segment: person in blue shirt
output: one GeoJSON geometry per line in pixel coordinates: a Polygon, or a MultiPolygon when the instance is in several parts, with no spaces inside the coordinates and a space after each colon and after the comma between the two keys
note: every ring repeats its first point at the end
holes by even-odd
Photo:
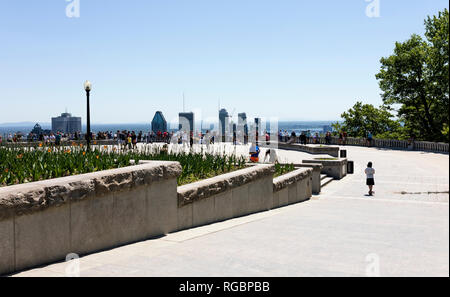
{"type": "Polygon", "coordinates": [[[252,145],[250,148],[250,153],[249,151],[250,157],[250,161],[254,163],[258,163],[259,162],[259,158],[260,150],[258,145],[256,144],[257,145],[252,145]]]}

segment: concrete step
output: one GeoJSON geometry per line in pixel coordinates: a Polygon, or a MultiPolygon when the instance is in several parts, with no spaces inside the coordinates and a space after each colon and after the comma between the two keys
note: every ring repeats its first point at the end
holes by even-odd
{"type": "Polygon", "coordinates": [[[321,186],[322,188],[329,184],[329,183],[333,181],[333,178],[331,177],[327,177],[321,181],[321,186]]]}
{"type": "Polygon", "coordinates": [[[324,179],[328,177],[326,176],[328,175],[324,174],[319,175],[321,176],[321,180],[325,180],[324,179]]]}

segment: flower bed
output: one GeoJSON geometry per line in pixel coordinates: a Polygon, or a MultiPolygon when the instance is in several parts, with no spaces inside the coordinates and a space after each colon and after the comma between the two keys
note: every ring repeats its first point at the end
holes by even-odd
{"type": "Polygon", "coordinates": [[[0,148],[0,186],[5,186],[74,175],[124,167],[131,165],[131,160],[135,160],[136,164],[141,160],[166,161],[178,161],[182,167],[182,173],[177,180],[179,185],[183,185],[242,169],[246,167],[246,159],[238,156],[205,152],[168,151],[166,147],[150,147],[137,151],[121,151],[114,147],[96,145],[90,152],[83,146],[72,145],[63,147],[49,147],[37,146],[30,148],[18,148],[14,149],[0,148]]]}
{"type": "Polygon", "coordinates": [[[293,171],[296,169],[294,165],[292,164],[283,164],[275,163],[275,169],[274,178],[278,177],[293,171]]]}
{"type": "Polygon", "coordinates": [[[198,152],[188,151],[168,151],[166,146],[148,146],[143,150],[134,152],[134,151],[126,153],[137,162],[141,160],[174,161],[179,162],[182,167],[182,172],[178,179],[178,186],[189,184],[201,180],[206,179],[245,168],[246,166],[246,158],[233,155],[229,155],[202,151],[198,152]]]}
{"type": "Polygon", "coordinates": [[[94,172],[111,169],[124,167],[130,165],[130,156],[126,154],[118,154],[113,151],[102,150],[98,148],[94,150],[88,151],[84,148],[79,146],[73,147],[41,147],[14,149],[0,148],[0,187],[31,182],[74,175],[94,172]]]}

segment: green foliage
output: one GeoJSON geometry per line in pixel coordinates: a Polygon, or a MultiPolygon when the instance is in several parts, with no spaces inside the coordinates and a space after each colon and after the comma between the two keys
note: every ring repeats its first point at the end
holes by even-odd
{"type": "Polygon", "coordinates": [[[449,125],[446,123],[445,122],[442,132],[443,136],[445,137],[445,141],[448,142],[449,142],[449,125]]]}
{"type": "Polygon", "coordinates": [[[449,17],[448,10],[446,9],[437,16],[429,17],[425,22],[425,38],[415,34],[404,42],[396,42],[393,55],[381,59],[381,71],[375,76],[379,81],[384,104],[392,108],[398,105],[397,115],[400,121],[404,123],[404,133],[415,136],[418,140],[439,141],[449,141],[444,133],[445,127],[449,122],[449,89],[448,78],[449,72],[448,65],[449,57],[448,53],[449,27],[449,17]]]}
{"type": "Polygon", "coordinates": [[[137,152],[129,152],[128,156],[132,159],[137,161],[142,160],[175,161],[180,163],[182,167],[182,172],[178,179],[178,185],[182,185],[191,183],[200,180],[213,177],[222,174],[245,168],[246,164],[246,160],[244,157],[240,156],[221,154],[216,154],[202,151],[198,153],[190,151],[188,152],[183,151],[177,152],[169,152],[166,147],[146,146],[144,150],[137,152]]]}
{"type": "Polygon", "coordinates": [[[198,153],[192,152],[168,152],[165,147],[146,146],[143,151],[135,151],[119,152],[109,147],[96,146],[91,152],[81,147],[57,148],[37,146],[33,148],[15,148],[9,149],[0,147],[0,186],[5,186],[86,173],[129,166],[131,160],[138,162],[142,160],[175,161],[180,162],[183,171],[178,179],[178,184],[183,185],[240,169],[245,168],[247,160],[242,156],[208,153],[203,152],[198,153]]]}
{"type": "Polygon", "coordinates": [[[372,136],[381,138],[381,136],[390,138],[394,136],[403,138],[401,125],[397,120],[393,119],[393,116],[386,107],[377,108],[369,104],[364,104],[358,101],[352,108],[340,115],[344,119],[344,123],[337,123],[333,124],[333,128],[337,131],[346,131],[349,137],[367,137],[368,132],[370,132],[374,135],[372,136]]]}
{"type": "Polygon", "coordinates": [[[292,164],[283,164],[275,163],[275,170],[274,177],[278,177],[293,171],[295,170],[295,166],[292,164]]]}
{"type": "Polygon", "coordinates": [[[88,151],[80,147],[61,148],[40,147],[36,147],[30,148],[14,149],[0,148],[0,186],[12,185],[73,175],[87,173],[128,166],[130,165],[130,157],[127,155],[116,154],[99,147],[92,151],[88,151]]]}

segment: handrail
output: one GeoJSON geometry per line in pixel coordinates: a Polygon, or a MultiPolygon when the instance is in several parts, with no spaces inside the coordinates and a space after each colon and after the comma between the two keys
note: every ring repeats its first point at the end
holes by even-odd
{"type": "MultiPolygon", "coordinates": [[[[449,153],[449,143],[434,142],[420,141],[396,140],[392,139],[381,139],[373,138],[370,144],[367,139],[363,138],[348,137],[342,140],[335,136],[332,136],[327,143],[326,137],[321,137],[317,138],[317,144],[343,145],[354,146],[359,146],[385,148],[401,149],[419,151],[425,151],[445,153],[449,153]]],[[[306,142],[309,144],[314,144],[314,138],[312,137],[306,142]]],[[[299,137],[297,137],[296,142],[300,143],[299,137]]]]}

